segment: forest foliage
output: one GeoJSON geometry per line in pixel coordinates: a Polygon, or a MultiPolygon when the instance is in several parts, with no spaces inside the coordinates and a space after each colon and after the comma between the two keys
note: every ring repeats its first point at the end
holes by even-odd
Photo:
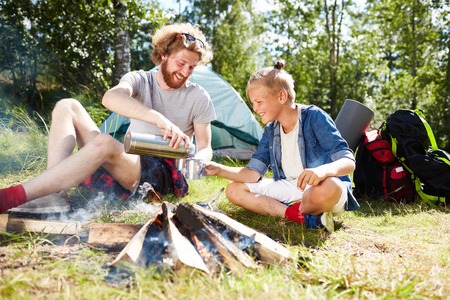
{"type": "Polygon", "coordinates": [[[377,125],[398,108],[422,109],[436,136],[440,147],[449,150],[450,122],[450,5],[447,0],[333,0],[271,0],[269,9],[261,10],[259,6],[265,0],[193,0],[179,1],[181,9],[177,11],[166,8],[158,1],[124,0],[5,0],[0,5],[0,117],[5,118],[15,105],[47,117],[56,101],[64,97],[76,97],[84,99],[91,107],[98,108],[102,94],[114,83],[114,72],[119,60],[115,55],[117,47],[114,41],[120,32],[126,33],[129,44],[130,70],[149,69],[154,66],[149,57],[152,33],[163,24],[185,21],[199,24],[214,49],[215,57],[210,66],[223,77],[245,98],[245,86],[250,74],[259,68],[272,65],[278,58],[287,61],[286,68],[296,79],[297,102],[317,105],[336,117],[345,99],[352,99],[363,103],[377,112],[372,126],[377,125]]]}

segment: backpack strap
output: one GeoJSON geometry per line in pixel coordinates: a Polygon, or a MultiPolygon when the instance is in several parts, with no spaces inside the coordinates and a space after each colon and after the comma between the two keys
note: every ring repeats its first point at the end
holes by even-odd
{"type": "Polygon", "coordinates": [[[449,165],[450,165],[450,161],[448,159],[441,157],[438,156],[437,158],[441,160],[445,163],[449,165]]]}
{"type": "Polygon", "coordinates": [[[432,150],[438,150],[437,142],[436,141],[432,130],[430,126],[426,120],[425,119],[423,112],[419,109],[415,109],[413,112],[417,114],[423,123],[428,135],[432,148],[432,150]]]}
{"type": "Polygon", "coordinates": [[[413,178],[413,180],[415,184],[415,188],[417,193],[423,201],[432,207],[436,207],[436,205],[435,203],[441,202],[445,204],[445,197],[442,197],[431,195],[424,193],[421,187],[422,184],[421,183],[419,179],[420,178],[415,177],[417,178],[413,178]]]}
{"type": "MultiPolygon", "coordinates": [[[[425,119],[423,112],[419,109],[415,109],[414,111],[419,117],[423,123],[426,130],[431,144],[432,150],[432,151],[436,151],[439,150],[439,149],[432,130],[430,126],[426,120],[425,119]]],[[[437,159],[439,159],[443,161],[445,163],[449,165],[450,165],[450,161],[444,157],[438,156],[437,159]]],[[[394,155],[395,153],[393,149],[394,155]]]]}
{"type": "Polygon", "coordinates": [[[397,141],[386,129],[387,129],[386,125],[386,121],[384,121],[377,131],[378,135],[386,140],[388,140],[391,145],[391,150],[395,157],[399,159],[401,162],[401,158],[398,157],[397,152],[397,146],[398,142],[397,141]],[[384,131],[384,135],[383,133],[384,131]]]}

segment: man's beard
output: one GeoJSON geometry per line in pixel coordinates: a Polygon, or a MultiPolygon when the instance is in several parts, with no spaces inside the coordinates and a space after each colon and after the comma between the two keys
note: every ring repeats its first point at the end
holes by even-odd
{"type": "Polygon", "coordinates": [[[169,73],[167,65],[167,59],[166,61],[162,61],[160,66],[164,81],[165,81],[166,85],[170,87],[170,88],[177,89],[183,86],[186,82],[188,78],[183,78],[185,79],[181,82],[175,81],[174,78],[176,72],[169,73]]]}

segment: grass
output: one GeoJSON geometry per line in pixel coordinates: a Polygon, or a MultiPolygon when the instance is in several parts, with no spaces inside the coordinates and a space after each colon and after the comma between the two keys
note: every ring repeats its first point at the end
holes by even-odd
{"type": "MultiPolygon", "coordinates": [[[[211,276],[188,268],[175,272],[169,270],[161,271],[153,267],[137,269],[135,276],[120,282],[111,282],[104,279],[108,272],[107,265],[116,257],[117,253],[103,251],[90,247],[83,238],[71,237],[62,241],[41,233],[2,234],[3,243],[0,247],[0,298],[7,299],[252,299],[448,299],[450,295],[450,220],[448,207],[431,208],[422,203],[398,204],[366,199],[361,202],[361,209],[355,212],[346,212],[337,222],[338,229],[331,234],[318,230],[309,230],[281,219],[253,214],[233,205],[222,194],[213,205],[233,218],[268,235],[288,247],[295,259],[291,262],[283,265],[264,266],[238,274],[223,270],[211,276]]],[[[43,170],[45,162],[45,153],[33,144],[46,137],[27,125],[21,129],[11,130],[6,125],[0,128],[0,166],[0,187],[5,187],[28,179],[43,170]],[[33,159],[21,160],[28,153],[32,153],[33,159]],[[12,164],[11,159],[18,160],[12,164]]],[[[148,215],[144,212],[130,212],[130,205],[120,201],[102,203],[96,207],[95,222],[121,222],[144,224],[148,215]]],[[[189,181],[191,193],[182,200],[192,203],[210,200],[228,181],[220,178],[210,177],[195,181],[189,181]]],[[[92,199],[74,189],[70,197],[86,203],[92,199]]],[[[224,162],[234,166],[241,163],[229,160],[224,162]]]]}
{"type": "Polygon", "coordinates": [[[49,133],[46,126],[43,131],[31,117],[23,109],[17,108],[12,112],[12,118],[8,121],[0,119],[0,173],[16,173],[20,171],[37,170],[45,169],[45,162],[47,143],[46,133],[49,133]]]}

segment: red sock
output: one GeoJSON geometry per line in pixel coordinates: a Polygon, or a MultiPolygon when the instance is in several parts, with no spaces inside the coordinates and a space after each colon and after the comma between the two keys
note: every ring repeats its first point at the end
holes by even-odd
{"type": "Polygon", "coordinates": [[[8,188],[2,189],[0,189],[0,213],[4,213],[5,212],[9,209],[20,205],[25,203],[26,201],[26,194],[24,189],[22,185],[16,185],[18,186],[13,186],[8,188]]]}
{"type": "Polygon", "coordinates": [[[296,203],[291,206],[288,206],[288,207],[285,212],[285,218],[289,220],[289,221],[296,222],[302,224],[306,223],[305,222],[304,218],[304,214],[299,211],[299,207],[301,203],[301,202],[297,203],[296,203]]]}

